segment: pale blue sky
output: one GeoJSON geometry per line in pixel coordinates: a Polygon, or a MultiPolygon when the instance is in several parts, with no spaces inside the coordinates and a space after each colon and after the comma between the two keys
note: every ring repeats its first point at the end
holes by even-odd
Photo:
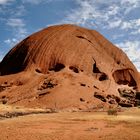
{"type": "Polygon", "coordinates": [[[102,0],[0,0],[0,59],[2,59],[5,54],[18,42],[23,39],[28,35],[50,25],[68,23],[76,24],[85,27],[97,30],[112,42],[124,50],[127,54],[136,67],[140,70],[140,0],[106,0],[108,1],[102,0]]]}

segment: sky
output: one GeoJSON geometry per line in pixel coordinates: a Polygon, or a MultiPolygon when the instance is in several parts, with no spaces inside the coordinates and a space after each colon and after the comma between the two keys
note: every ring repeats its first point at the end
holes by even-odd
{"type": "Polygon", "coordinates": [[[0,0],[0,61],[4,56],[13,46],[26,37],[31,34],[46,27],[57,24],[66,24],[66,23],[79,25],[88,28],[96,30],[105,36],[105,37],[124,51],[140,72],[140,0],[0,0]]]}

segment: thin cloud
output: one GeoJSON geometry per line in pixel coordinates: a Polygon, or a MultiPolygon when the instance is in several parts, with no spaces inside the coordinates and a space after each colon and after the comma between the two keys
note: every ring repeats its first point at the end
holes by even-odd
{"type": "Polygon", "coordinates": [[[136,30],[140,28],[140,18],[137,19],[126,21],[123,22],[121,28],[122,29],[128,30],[129,29],[135,29],[136,30]]]}
{"type": "Polygon", "coordinates": [[[22,0],[23,4],[24,3],[37,4],[42,3],[40,2],[44,2],[44,0],[22,0]]]}
{"type": "Polygon", "coordinates": [[[25,21],[23,19],[17,18],[11,18],[7,20],[7,26],[10,26],[12,28],[13,32],[17,33],[15,34],[16,38],[20,38],[24,37],[27,33],[25,21]]]}
{"type": "Polygon", "coordinates": [[[122,48],[124,52],[126,52],[128,56],[133,62],[136,66],[138,66],[139,71],[140,69],[140,64],[139,66],[140,62],[140,41],[134,40],[135,41],[131,41],[127,40],[127,41],[122,42],[118,44],[115,44],[118,46],[122,48]]]}
{"type": "Polygon", "coordinates": [[[11,38],[13,39],[8,39],[4,40],[4,44],[5,43],[10,46],[13,46],[19,41],[15,38],[11,38]]]}
{"type": "MultiPolygon", "coordinates": [[[[6,18],[2,20],[5,25],[7,30],[8,29],[10,31],[13,36],[11,37],[13,38],[8,38],[4,40],[4,43],[8,46],[10,46],[10,48],[24,38],[27,34],[28,33],[26,25],[26,21],[24,19],[24,15],[25,15],[27,11],[25,7],[22,3],[18,5],[18,4],[13,8],[14,3],[10,5],[4,5],[6,6],[2,7],[3,9],[3,18],[6,18]]],[[[8,2],[15,2],[16,5],[16,1],[14,0],[7,0],[7,3],[8,4],[8,2]]]]}
{"type": "Polygon", "coordinates": [[[27,3],[37,5],[41,3],[48,3],[58,1],[63,1],[61,0],[22,0],[23,4],[27,3]]]}
{"type": "Polygon", "coordinates": [[[0,5],[3,5],[13,1],[15,0],[0,0],[0,5]]]}
{"type": "Polygon", "coordinates": [[[128,0],[124,0],[116,2],[112,1],[114,0],[109,0],[109,2],[105,2],[104,0],[95,1],[91,0],[86,1],[76,0],[76,3],[79,5],[78,8],[72,10],[68,13],[63,21],[63,22],[70,23],[68,22],[73,23],[84,25],[87,26],[88,24],[92,26],[94,25],[103,26],[103,28],[116,28],[125,29],[135,27],[132,25],[136,24],[136,26],[135,28],[139,27],[139,19],[133,20],[128,21],[128,20],[124,18],[126,13],[128,14],[130,11],[135,9],[135,8],[140,6],[140,1],[138,0],[134,0],[132,1],[128,0]],[[129,7],[129,11],[128,13],[128,9],[129,7]]]}
{"type": "Polygon", "coordinates": [[[18,18],[11,18],[7,20],[7,25],[13,27],[13,28],[20,27],[24,27],[25,25],[24,21],[22,19],[18,18]]]}
{"type": "Polygon", "coordinates": [[[14,17],[23,17],[27,12],[27,11],[24,5],[20,5],[16,7],[15,10],[11,11],[11,15],[14,15],[14,17]],[[17,11],[19,12],[14,12],[17,11]]]}
{"type": "Polygon", "coordinates": [[[28,32],[27,33],[26,25],[23,19],[17,18],[11,18],[7,20],[7,26],[11,27],[12,31],[14,35],[13,38],[9,39],[9,38],[4,41],[4,43],[9,44],[11,46],[15,45],[17,43],[24,38],[26,37],[24,36],[26,36],[28,32]]]}

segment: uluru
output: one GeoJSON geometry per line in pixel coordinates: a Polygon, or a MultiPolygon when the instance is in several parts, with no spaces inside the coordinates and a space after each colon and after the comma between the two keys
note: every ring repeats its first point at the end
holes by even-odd
{"type": "Polygon", "coordinates": [[[140,13],[140,0],[111,0],[107,1],[103,0],[0,0],[0,140],[140,140],[140,13]]]}
{"type": "Polygon", "coordinates": [[[99,32],[74,25],[68,24],[63,25],[57,25],[46,28],[29,36],[22,41],[10,50],[0,63],[0,101],[5,104],[16,105],[20,105],[26,107],[36,107],[56,109],[60,110],[71,109],[84,110],[111,106],[132,107],[140,105],[140,74],[124,52],[109,41],[102,35],[99,32]]]}

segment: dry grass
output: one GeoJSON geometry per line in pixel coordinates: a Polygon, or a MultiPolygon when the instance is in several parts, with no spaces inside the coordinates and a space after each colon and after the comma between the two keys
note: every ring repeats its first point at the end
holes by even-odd
{"type": "Polygon", "coordinates": [[[89,121],[98,120],[102,120],[117,121],[140,121],[140,110],[135,108],[136,109],[125,110],[127,111],[122,112],[118,112],[118,115],[109,115],[105,112],[93,112],[89,113],[91,112],[83,113],[81,112],[82,115],[80,116],[76,116],[75,114],[75,117],[69,119],[71,119],[75,121],[89,121]]]}
{"type": "Polygon", "coordinates": [[[55,110],[47,109],[33,108],[27,108],[15,106],[6,105],[0,104],[0,119],[11,118],[15,117],[28,115],[35,114],[51,113],[55,113],[55,110]]]}
{"type": "MultiPolygon", "coordinates": [[[[15,117],[12,119],[1,120],[0,123],[0,130],[1,132],[0,139],[5,140],[25,139],[38,140],[89,140],[93,140],[93,138],[97,140],[139,140],[140,136],[140,109],[134,108],[132,109],[128,109],[122,112],[119,112],[117,116],[112,115],[108,115],[107,112],[66,112],[38,114],[32,114],[20,117],[15,117]],[[6,137],[9,136],[8,138],[6,137]]],[[[39,112],[41,110],[42,112],[42,109],[33,109],[17,107],[13,107],[4,105],[0,105],[0,110],[6,111],[17,112],[30,112],[35,111],[39,112]]]]}

